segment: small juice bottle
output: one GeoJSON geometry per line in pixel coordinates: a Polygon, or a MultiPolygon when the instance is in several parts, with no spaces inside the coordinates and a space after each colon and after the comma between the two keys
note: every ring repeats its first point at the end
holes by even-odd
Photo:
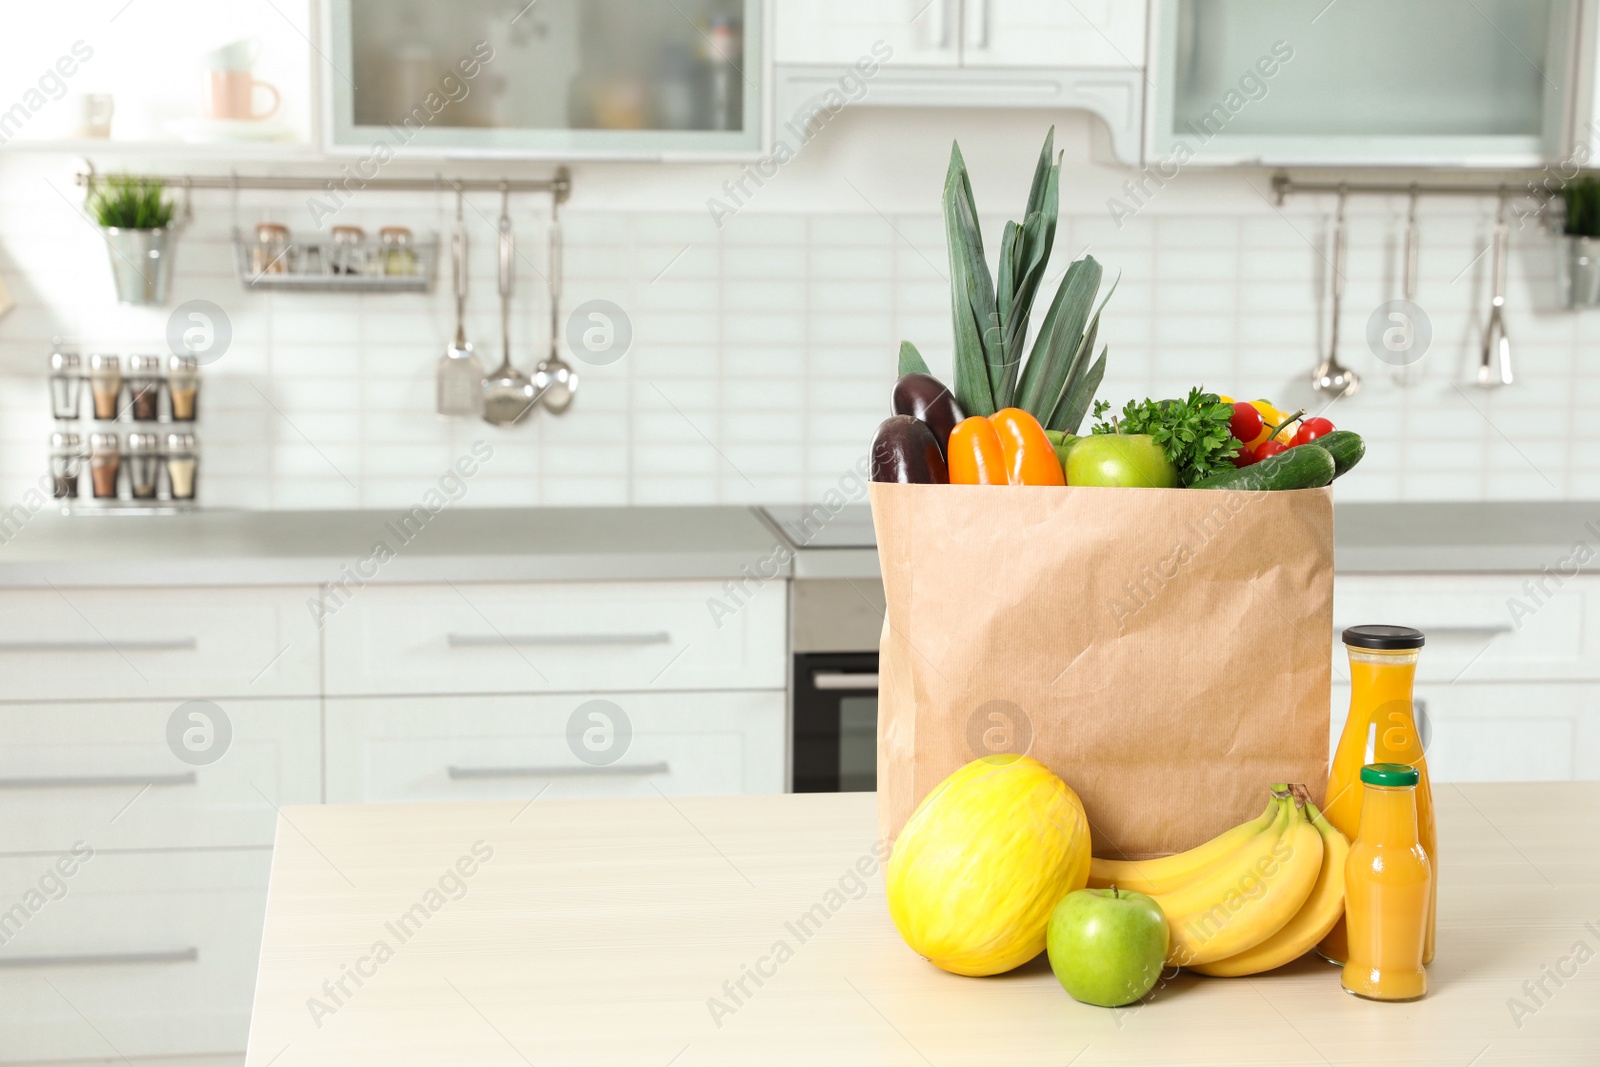
{"type": "Polygon", "coordinates": [[[1417,769],[1405,764],[1377,763],[1364,766],[1359,774],[1365,790],[1359,831],[1346,862],[1346,915],[1348,957],[1341,974],[1344,991],[1366,998],[1387,1001],[1415,1000],[1425,995],[1427,987],[1423,953],[1433,875],[1429,859],[1420,842],[1417,812],[1417,786],[1421,779],[1417,769]]]}
{"type": "MultiPolygon", "coordinates": [[[[1400,626],[1368,625],[1347,628],[1342,636],[1348,652],[1352,684],[1349,714],[1332,760],[1323,810],[1331,823],[1353,842],[1358,834],[1365,790],[1361,778],[1362,766],[1369,762],[1406,764],[1418,770],[1421,780],[1416,792],[1419,838],[1435,874],[1429,902],[1423,963],[1433,961],[1438,859],[1434,813],[1429,774],[1413,712],[1413,685],[1418,656],[1426,637],[1418,630],[1400,626]],[[1370,739],[1372,755],[1366,754],[1370,739]]],[[[1317,947],[1321,956],[1338,965],[1346,961],[1346,920],[1342,918],[1317,947]]]]}

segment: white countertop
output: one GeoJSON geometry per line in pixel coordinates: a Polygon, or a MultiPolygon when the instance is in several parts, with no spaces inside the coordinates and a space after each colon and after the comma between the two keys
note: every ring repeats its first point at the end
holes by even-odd
{"type": "Polygon", "coordinates": [[[1600,865],[1584,834],[1600,815],[1600,782],[1436,785],[1441,861],[1437,954],[1423,1001],[1381,1005],[1342,994],[1336,969],[1312,957],[1251,979],[1208,979],[1185,973],[1161,984],[1147,1002],[1115,1011],[1076,1003],[1062,990],[1042,958],[997,978],[965,978],[937,970],[900,942],[887,913],[877,852],[874,794],[845,794],[290,806],[280,813],[246,1067],[442,1067],[538,1064],[940,1067],[1280,1065],[1422,1064],[1449,1067],[1594,1063],[1600,1036],[1600,962],[1573,963],[1574,946],[1600,938],[1600,865]]]}
{"type": "MultiPolygon", "coordinates": [[[[341,566],[368,555],[380,539],[395,552],[379,580],[387,582],[582,580],[732,579],[747,567],[783,577],[877,579],[879,575],[868,510],[863,503],[820,518],[818,530],[787,564],[778,553],[781,529],[797,544],[806,537],[787,522],[770,523],[749,506],[445,509],[404,538],[397,511],[207,511],[167,516],[35,514],[15,532],[0,527],[0,586],[314,584],[332,580],[341,566]]],[[[1575,544],[1588,544],[1594,557],[1585,570],[1600,570],[1600,502],[1502,502],[1482,503],[1336,504],[1336,568],[1342,573],[1416,573],[1535,572],[1571,558],[1575,544]]]]}
{"type": "Polygon", "coordinates": [[[336,579],[341,567],[371,554],[375,542],[384,541],[394,553],[378,580],[386,582],[699,579],[730,579],[772,555],[780,541],[749,507],[655,507],[448,509],[402,529],[400,511],[203,511],[174,515],[36,515],[0,546],[0,586],[77,585],[237,585],[316,584],[336,579]]]}

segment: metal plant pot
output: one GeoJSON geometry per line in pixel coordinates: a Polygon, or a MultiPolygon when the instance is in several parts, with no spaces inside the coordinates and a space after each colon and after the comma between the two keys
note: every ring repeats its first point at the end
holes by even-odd
{"type": "Polygon", "coordinates": [[[1559,283],[1568,308],[1600,307],[1600,238],[1594,237],[1564,235],[1559,241],[1558,268],[1559,283]]]}
{"type": "Polygon", "coordinates": [[[165,303],[171,275],[175,230],[171,227],[143,230],[103,227],[118,301],[125,304],[156,305],[165,303]]]}

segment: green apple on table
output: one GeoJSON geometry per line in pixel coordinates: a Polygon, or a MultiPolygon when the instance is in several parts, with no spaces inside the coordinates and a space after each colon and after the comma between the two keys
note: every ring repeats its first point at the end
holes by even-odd
{"type": "Polygon", "coordinates": [[[1138,1001],[1152,988],[1163,969],[1168,950],[1169,925],[1158,903],[1149,895],[1110,888],[1086,888],[1067,894],[1055,907],[1047,927],[1047,951],[1052,970],[1067,992],[1079,1001],[1105,1007],[1119,1007],[1138,1001]]]}
{"type": "Polygon", "coordinates": [[[1179,485],[1177,468],[1169,461],[1162,447],[1148,434],[1094,434],[1079,438],[1071,447],[1065,459],[1065,475],[1068,486],[1175,488],[1179,485]]]}

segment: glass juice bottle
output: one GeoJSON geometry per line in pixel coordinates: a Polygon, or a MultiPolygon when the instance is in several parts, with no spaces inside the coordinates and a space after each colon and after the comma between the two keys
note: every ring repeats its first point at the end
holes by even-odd
{"type": "MultiPolygon", "coordinates": [[[[1365,789],[1360,771],[1367,762],[1405,764],[1419,771],[1419,784],[1415,790],[1419,839],[1435,875],[1430,883],[1423,963],[1433,961],[1438,862],[1435,821],[1428,770],[1413,710],[1412,693],[1417,660],[1425,639],[1421,631],[1401,626],[1367,625],[1347,628],[1342,635],[1350,659],[1351,699],[1349,714],[1332,760],[1324,810],[1331,823],[1353,842],[1359,833],[1365,789]]],[[[1346,919],[1342,919],[1318,946],[1320,955],[1340,965],[1347,961],[1346,919]]]]}
{"type": "Polygon", "coordinates": [[[1364,766],[1359,773],[1364,792],[1359,830],[1346,861],[1346,912],[1347,958],[1340,980],[1345,991],[1369,999],[1389,1001],[1415,1000],[1425,995],[1427,984],[1423,953],[1434,880],[1429,859],[1419,840],[1418,808],[1420,772],[1409,764],[1375,763],[1364,766]]]}

